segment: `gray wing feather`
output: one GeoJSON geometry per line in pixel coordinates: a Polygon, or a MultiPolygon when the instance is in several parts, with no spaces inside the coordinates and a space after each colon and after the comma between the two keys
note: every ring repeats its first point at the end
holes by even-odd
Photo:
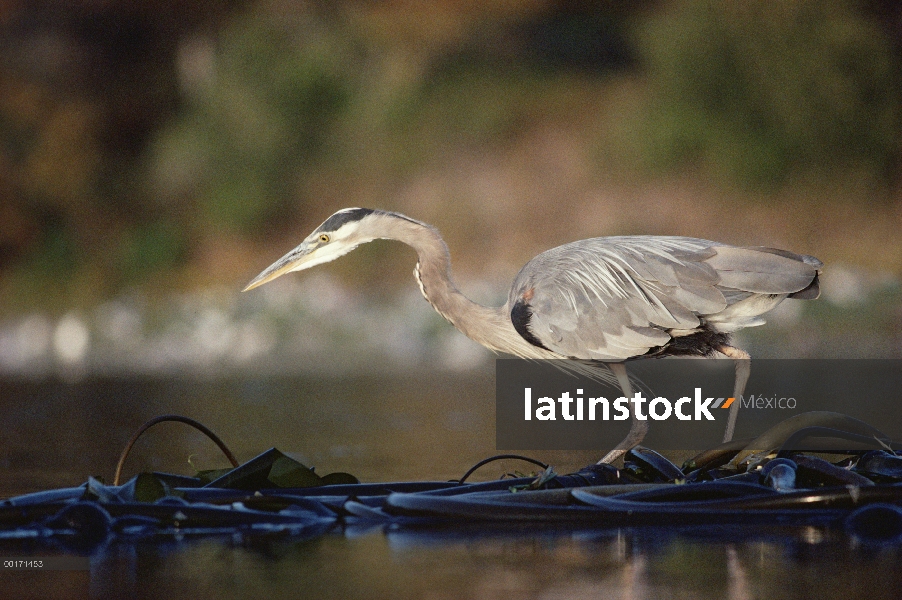
{"type": "Polygon", "coordinates": [[[649,349],[666,345],[672,338],[668,330],[690,331],[700,326],[702,317],[731,312],[724,309],[758,294],[788,294],[804,289],[816,275],[817,266],[798,255],[767,249],[737,248],[695,238],[628,236],[583,240],[552,249],[537,256],[520,271],[512,285],[508,306],[527,299],[531,314],[528,330],[546,348],[568,357],[601,360],[620,360],[645,354],[649,349]]]}
{"type": "Polygon", "coordinates": [[[720,246],[716,248],[717,254],[706,261],[710,265],[716,269],[720,276],[720,284],[725,287],[763,294],[786,294],[799,291],[810,284],[817,271],[816,267],[801,260],[794,259],[783,255],[751,248],[741,248],[720,246]]]}

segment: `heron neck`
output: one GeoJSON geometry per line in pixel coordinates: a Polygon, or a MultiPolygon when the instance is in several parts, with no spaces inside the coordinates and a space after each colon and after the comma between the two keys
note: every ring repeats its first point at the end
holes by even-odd
{"type": "MultiPolygon", "coordinates": [[[[493,350],[518,354],[517,349],[522,345],[531,346],[516,333],[505,307],[486,307],[468,299],[454,284],[448,247],[434,228],[410,222],[396,238],[414,248],[418,256],[418,262],[414,274],[424,296],[438,313],[471,339],[493,350]]],[[[527,353],[530,348],[522,348],[527,353]]]]}

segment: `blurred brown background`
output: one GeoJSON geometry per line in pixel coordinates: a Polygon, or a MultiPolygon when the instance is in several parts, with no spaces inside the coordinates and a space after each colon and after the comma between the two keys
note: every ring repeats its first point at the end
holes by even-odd
{"type": "MultiPolygon", "coordinates": [[[[44,372],[69,363],[129,370],[140,367],[116,361],[123,351],[140,352],[145,364],[174,369],[186,357],[166,357],[165,346],[196,344],[190,363],[259,364],[304,344],[285,332],[298,318],[347,303],[318,333],[317,351],[327,352],[337,338],[361,336],[359,324],[343,331],[355,303],[396,305],[414,288],[408,251],[383,243],[277,288],[264,300],[233,299],[242,285],[339,207],[364,206],[399,210],[438,226],[448,240],[463,289],[482,302],[500,301],[518,267],[542,249],[583,237],[632,233],[692,235],[733,243],[774,245],[816,255],[826,262],[825,302],[793,309],[775,320],[789,329],[804,319],[804,330],[788,338],[792,355],[898,355],[902,325],[898,279],[902,265],[900,185],[902,10],[895,2],[699,2],[445,1],[423,2],[320,1],[37,1],[0,3],[0,365],[13,372],[44,372]],[[205,331],[166,335],[167,328],[204,329],[209,337],[231,327],[230,337],[197,342],[205,331]]],[[[417,304],[421,330],[406,333],[426,344],[444,328],[417,304]]],[[[754,332],[752,343],[768,354],[768,334],[754,332]]],[[[376,308],[361,307],[360,319],[373,325],[376,308]]]]}
{"type": "MultiPolygon", "coordinates": [[[[415,257],[402,245],[377,241],[338,261],[241,295],[244,285],[340,207],[359,206],[397,210],[437,226],[448,241],[460,288],[478,302],[501,304],[517,270],[539,251],[580,238],[624,234],[688,235],[740,245],[770,245],[817,256],[826,263],[818,302],[784,302],[763,327],[742,331],[738,343],[756,357],[902,357],[902,3],[891,0],[313,0],[0,0],[0,485],[0,497],[84,483],[90,474],[111,479],[120,451],[142,421],[175,412],[199,419],[223,438],[242,462],[274,445],[322,473],[349,471],[364,481],[459,478],[473,463],[495,453],[492,355],[445,323],[421,297],[411,274],[415,257]]],[[[55,595],[204,597],[218,580],[220,594],[343,597],[482,597],[641,596],[742,596],[750,588],[782,596],[899,590],[896,555],[810,526],[796,536],[693,531],[687,543],[664,533],[539,531],[536,538],[451,537],[441,540],[352,530],[318,540],[273,535],[270,542],[214,541],[111,545],[75,581],[35,574],[12,593],[36,598],[55,595]]],[[[123,474],[157,470],[187,474],[228,465],[210,441],[179,424],[155,427],[136,443],[123,474]]],[[[567,474],[597,460],[607,447],[590,452],[527,452],[567,474]]],[[[507,460],[485,466],[472,481],[534,468],[507,460]]]]}

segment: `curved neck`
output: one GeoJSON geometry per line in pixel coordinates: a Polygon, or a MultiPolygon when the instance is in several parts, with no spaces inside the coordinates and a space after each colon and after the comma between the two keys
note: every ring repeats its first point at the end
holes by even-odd
{"type": "Polygon", "coordinates": [[[532,357],[537,348],[525,341],[515,330],[505,307],[485,307],[466,298],[454,284],[451,271],[450,256],[447,246],[435,229],[420,223],[400,218],[392,237],[410,246],[417,252],[418,260],[414,273],[422,293],[438,313],[471,339],[493,350],[532,357]]]}

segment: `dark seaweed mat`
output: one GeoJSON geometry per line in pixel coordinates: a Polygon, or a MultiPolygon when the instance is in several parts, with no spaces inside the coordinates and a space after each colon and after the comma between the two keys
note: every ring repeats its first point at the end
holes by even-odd
{"type": "MultiPolygon", "coordinates": [[[[387,527],[393,531],[427,528],[459,531],[522,524],[544,528],[575,527],[597,529],[650,526],[675,528],[694,525],[731,526],[789,526],[810,525],[843,528],[852,535],[871,542],[902,544],[902,458],[884,450],[857,453],[835,464],[808,454],[791,454],[741,467],[731,467],[721,453],[708,451],[680,468],[650,449],[637,447],[626,455],[623,468],[595,464],[570,475],[557,475],[548,470],[539,477],[519,477],[481,483],[430,481],[322,484],[329,476],[316,481],[316,487],[277,487],[267,478],[271,465],[279,465],[279,476],[285,481],[297,481],[308,476],[286,470],[285,456],[274,448],[212,481],[161,473],[143,473],[121,486],[108,486],[92,478],[82,486],[35,493],[0,501],[0,541],[31,540],[87,550],[110,539],[147,540],[228,534],[314,536],[345,527],[387,527]]],[[[337,474],[338,481],[357,481],[351,475],[337,474]]],[[[735,455],[734,445],[725,447],[730,456],[735,455]]]]}

